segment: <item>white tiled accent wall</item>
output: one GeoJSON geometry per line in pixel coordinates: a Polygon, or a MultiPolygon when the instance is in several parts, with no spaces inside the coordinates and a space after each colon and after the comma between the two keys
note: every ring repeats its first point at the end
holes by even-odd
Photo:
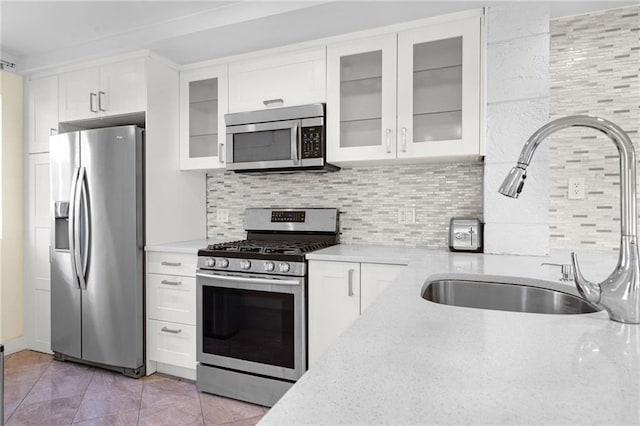
{"type": "Polygon", "coordinates": [[[485,221],[485,252],[540,255],[548,254],[549,247],[548,202],[548,147],[541,145],[530,167],[524,190],[518,199],[507,198],[497,192],[503,179],[516,162],[523,145],[532,132],[548,121],[549,101],[548,93],[549,81],[549,12],[546,6],[518,3],[504,3],[489,8],[487,26],[487,90],[486,94],[487,142],[485,161],[484,215],[485,221]]]}
{"type": "Polygon", "coordinates": [[[482,217],[483,166],[481,162],[469,163],[459,163],[377,166],[345,168],[337,172],[324,174],[312,173],[277,174],[257,176],[230,173],[214,174],[207,177],[207,203],[208,237],[216,239],[241,239],[246,236],[243,228],[244,208],[251,207],[335,207],[340,210],[341,243],[360,244],[410,245],[432,247],[445,247],[448,242],[448,228],[450,216],[482,217]],[[415,207],[416,225],[398,225],[398,207],[415,207]],[[220,224],[217,220],[217,209],[229,209],[229,222],[220,224]]]}
{"type": "MultiPolygon", "coordinates": [[[[640,146],[640,5],[551,20],[551,119],[576,114],[592,114],[608,119],[622,127],[630,136],[638,154],[640,146]]],[[[566,249],[617,250],[620,243],[620,204],[618,155],[614,144],[605,136],[591,129],[567,129],[555,134],[550,145],[550,187],[549,191],[550,243],[552,248],[566,249]],[[568,200],[568,180],[573,177],[585,179],[586,196],[585,200],[568,200]]]]}

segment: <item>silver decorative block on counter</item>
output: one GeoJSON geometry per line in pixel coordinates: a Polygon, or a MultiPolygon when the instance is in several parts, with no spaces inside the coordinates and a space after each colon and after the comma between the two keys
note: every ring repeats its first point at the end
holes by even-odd
{"type": "Polygon", "coordinates": [[[482,222],[476,218],[451,218],[449,230],[449,247],[451,251],[459,251],[482,252],[483,248],[482,222]]]}

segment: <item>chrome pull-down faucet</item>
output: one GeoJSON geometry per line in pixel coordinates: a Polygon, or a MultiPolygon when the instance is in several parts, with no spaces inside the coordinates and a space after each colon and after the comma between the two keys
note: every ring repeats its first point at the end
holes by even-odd
{"type": "Polygon", "coordinates": [[[545,138],[558,131],[570,127],[586,127],[597,130],[607,135],[613,142],[618,150],[620,161],[621,227],[621,244],[618,262],[614,270],[604,282],[596,283],[586,280],[580,270],[576,254],[572,252],[572,261],[577,289],[584,298],[607,311],[612,320],[631,324],[640,324],[640,259],[637,246],[636,185],[636,161],[634,148],[628,135],[617,125],[603,118],[585,115],[575,115],[554,120],[534,132],[524,145],[517,163],[511,170],[500,187],[499,193],[516,199],[522,190],[526,177],[526,170],[530,163],[536,149],[545,138]]]}

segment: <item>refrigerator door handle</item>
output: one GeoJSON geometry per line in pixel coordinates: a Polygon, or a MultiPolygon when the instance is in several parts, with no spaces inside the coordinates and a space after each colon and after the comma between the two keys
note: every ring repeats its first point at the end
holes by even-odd
{"type": "Polygon", "coordinates": [[[78,223],[80,214],[80,198],[82,194],[84,180],[86,171],[84,167],[80,167],[78,178],[76,182],[73,207],[74,215],[73,249],[72,256],[74,258],[75,268],[75,272],[80,288],[86,291],[86,282],[84,274],[84,269],[82,261],[80,239],[80,227],[78,223]]]}
{"type": "Polygon", "coordinates": [[[81,202],[83,207],[84,221],[84,231],[83,235],[84,253],[84,258],[81,265],[82,267],[81,275],[84,282],[84,288],[86,291],[87,269],[89,263],[90,253],[89,246],[90,248],[91,228],[91,214],[88,196],[88,185],[86,179],[85,167],[83,167],[82,179],[79,184],[81,191],[81,202]]]}
{"type": "Polygon", "coordinates": [[[74,282],[80,290],[81,288],[77,278],[77,272],[76,255],[75,257],[76,249],[75,239],[76,231],[76,223],[77,219],[76,210],[76,199],[78,179],[80,171],[80,168],[74,168],[72,179],[70,194],[70,204],[68,222],[69,255],[71,264],[71,271],[74,282]]]}

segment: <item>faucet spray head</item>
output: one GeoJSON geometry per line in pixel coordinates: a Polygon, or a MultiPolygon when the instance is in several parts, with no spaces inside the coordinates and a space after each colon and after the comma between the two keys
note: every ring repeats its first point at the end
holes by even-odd
{"type": "Polygon", "coordinates": [[[499,189],[500,193],[511,198],[517,198],[522,190],[525,182],[526,176],[526,168],[523,168],[519,163],[517,166],[512,168],[509,173],[505,178],[502,184],[499,189]]]}

